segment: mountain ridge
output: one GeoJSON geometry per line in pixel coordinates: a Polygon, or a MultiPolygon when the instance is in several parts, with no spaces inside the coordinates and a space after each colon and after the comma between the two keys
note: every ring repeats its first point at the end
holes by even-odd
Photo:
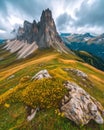
{"type": "Polygon", "coordinates": [[[52,12],[49,9],[43,10],[42,14],[38,23],[34,20],[33,23],[27,22],[29,21],[24,21],[23,29],[22,27],[19,27],[18,31],[17,32],[17,36],[14,40],[7,42],[6,46],[4,48],[8,50],[13,53],[13,52],[17,52],[18,58],[24,58],[28,56],[32,53],[38,49],[53,48],[62,53],[72,53],[64,44],[62,40],[57,31],[56,26],[54,20],[52,16],[52,12]]]}
{"type": "Polygon", "coordinates": [[[86,35],[86,33],[84,34],[70,34],[70,35],[66,37],[67,36],[62,36],[60,35],[63,41],[66,45],[67,47],[73,50],[78,51],[85,51],[92,54],[93,55],[94,55],[100,58],[104,61],[104,34],[99,35],[95,36],[92,35],[88,33],[86,35]]]}

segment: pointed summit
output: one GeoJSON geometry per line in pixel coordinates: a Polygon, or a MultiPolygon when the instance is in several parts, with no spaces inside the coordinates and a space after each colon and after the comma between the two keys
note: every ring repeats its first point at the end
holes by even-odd
{"type": "Polygon", "coordinates": [[[70,51],[65,47],[65,46],[60,37],[57,31],[54,20],[52,16],[52,12],[48,9],[47,9],[43,11],[41,17],[39,24],[38,22],[39,31],[38,36],[38,40],[37,42],[39,46],[39,48],[45,48],[49,47],[47,48],[51,47],[61,52],[65,52],[66,53],[70,51]]]}
{"type": "Polygon", "coordinates": [[[54,21],[52,17],[52,14],[50,10],[48,9],[46,9],[46,10],[42,12],[41,18],[39,24],[39,40],[38,38],[39,42],[38,40],[39,46],[40,48],[44,48],[52,46],[52,43],[55,42],[56,38],[56,37],[58,34],[56,30],[56,27],[54,21]]]}
{"type": "MultiPolygon", "coordinates": [[[[25,52],[23,53],[28,53],[29,51],[29,54],[26,54],[26,56],[32,53],[35,50],[31,50],[35,48],[43,49],[44,48],[49,48],[51,47],[62,53],[62,52],[67,53],[71,51],[68,49],[67,48],[62,41],[57,31],[54,20],[52,16],[52,14],[51,10],[47,9],[45,11],[44,9],[41,15],[40,20],[38,23],[34,20],[33,23],[27,22],[29,21],[24,21],[24,24],[22,29],[21,26],[18,30],[17,38],[16,40],[20,43],[21,41],[21,45],[14,45],[14,43],[11,50],[10,45],[8,49],[9,49],[13,52],[14,52],[14,48],[15,46],[19,46],[15,48],[16,52],[19,48],[20,52],[21,54],[22,52],[22,50],[20,50],[20,46],[23,49],[23,46],[25,46],[24,49],[25,52]],[[30,47],[31,49],[30,48],[29,50],[29,46],[32,46],[30,47]],[[32,47],[33,45],[35,47],[33,48],[32,47]],[[28,48],[25,47],[28,46],[28,48]]],[[[24,56],[25,58],[25,54],[23,54],[24,56]]]]}
{"type": "Polygon", "coordinates": [[[52,14],[51,10],[48,9],[50,8],[46,9],[45,11],[43,10],[41,17],[41,22],[43,20],[44,22],[44,20],[48,21],[52,20],[52,14]]]}

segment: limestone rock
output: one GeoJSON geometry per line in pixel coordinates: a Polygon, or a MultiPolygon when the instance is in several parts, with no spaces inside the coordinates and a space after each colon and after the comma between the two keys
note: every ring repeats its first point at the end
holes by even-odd
{"type": "Polygon", "coordinates": [[[52,78],[48,72],[47,70],[43,70],[39,71],[36,75],[32,77],[32,80],[39,80],[45,78],[52,78]]]}
{"type": "Polygon", "coordinates": [[[88,88],[93,88],[94,86],[93,82],[92,81],[86,73],[78,69],[72,68],[63,68],[64,71],[68,72],[68,74],[72,74],[73,76],[74,81],[76,82],[77,81],[80,87],[81,86],[88,88]]]}
{"type": "Polygon", "coordinates": [[[4,49],[8,50],[12,53],[17,52],[18,59],[23,58],[25,58],[31,54],[36,50],[38,49],[38,45],[34,42],[31,44],[28,43],[23,40],[12,40],[14,41],[9,41],[4,47],[4,49]]]}
{"type": "Polygon", "coordinates": [[[80,70],[71,68],[66,68],[63,70],[67,71],[71,71],[77,75],[78,76],[83,78],[87,78],[89,76],[87,74],[80,70]]]}
{"type": "Polygon", "coordinates": [[[103,124],[104,122],[103,118],[102,117],[103,113],[104,115],[104,110],[101,104],[97,101],[84,90],[76,84],[68,81],[66,81],[64,85],[68,90],[68,94],[66,95],[65,96],[62,100],[62,102],[61,111],[64,112],[65,116],[69,119],[75,122],[76,124],[81,125],[87,124],[91,119],[98,123],[99,124],[103,124]]]}
{"type": "Polygon", "coordinates": [[[24,32],[22,36],[23,40],[27,41],[29,43],[33,43],[35,41],[39,48],[46,48],[53,47],[53,48],[58,50],[62,52],[66,52],[67,53],[69,51],[65,46],[62,41],[56,29],[55,23],[53,18],[52,16],[52,12],[48,9],[44,10],[43,10],[40,20],[38,23],[34,20],[33,23],[30,23],[27,21],[24,22],[24,26],[23,28],[24,32]]]}
{"type": "Polygon", "coordinates": [[[17,36],[14,40],[10,40],[6,45],[4,48],[8,50],[13,53],[13,52],[17,52],[18,56],[18,58],[24,58],[33,53],[33,51],[37,50],[37,48],[41,49],[48,48],[53,48],[62,53],[72,53],[64,44],[59,35],[56,28],[54,20],[52,16],[52,14],[50,10],[48,9],[44,10],[43,11],[39,22],[36,22],[34,19],[33,23],[27,22],[29,21],[24,21],[23,27],[19,27],[18,31],[17,32],[17,36]],[[21,55],[20,53],[21,51],[21,55]]]}
{"type": "Polygon", "coordinates": [[[7,79],[7,80],[11,79],[15,77],[15,75],[10,75],[7,79]]]}
{"type": "Polygon", "coordinates": [[[35,116],[37,112],[38,110],[39,112],[39,108],[38,107],[35,109],[34,109],[29,106],[24,107],[26,108],[27,116],[27,121],[31,121],[35,116]]]}

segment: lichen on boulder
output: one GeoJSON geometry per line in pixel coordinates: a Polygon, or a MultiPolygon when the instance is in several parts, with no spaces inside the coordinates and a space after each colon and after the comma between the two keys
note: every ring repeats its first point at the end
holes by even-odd
{"type": "Polygon", "coordinates": [[[65,117],[66,117],[71,120],[75,122],[76,124],[81,125],[87,124],[90,120],[94,120],[95,122],[99,124],[103,124],[104,122],[103,117],[102,117],[104,113],[104,110],[101,104],[95,99],[91,96],[84,90],[76,84],[69,81],[66,81],[64,84],[65,88],[69,89],[68,90],[68,94],[64,96],[64,98],[62,100],[62,104],[61,108],[60,108],[62,112],[64,112],[65,117]]]}

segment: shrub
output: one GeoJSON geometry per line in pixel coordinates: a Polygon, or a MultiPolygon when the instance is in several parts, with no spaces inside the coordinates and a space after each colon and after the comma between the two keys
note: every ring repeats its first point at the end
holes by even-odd
{"type": "Polygon", "coordinates": [[[12,102],[20,102],[24,103],[24,104],[34,108],[39,107],[41,109],[45,109],[53,107],[58,108],[60,102],[62,98],[65,94],[66,90],[64,86],[63,85],[62,80],[60,78],[48,79],[45,78],[45,79],[29,82],[28,81],[27,83],[27,78],[23,78],[26,79],[26,80],[22,80],[22,82],[20,82],[20,84],[16,86],[16,87],[9,90],[3,94],[1,95],[0,100],[0,105],[2,105],[9,101],[12,102]],[[26,81],[26,83],[24,82],[26,81]]]}
{"type": "Polygon", "coordinates": [[[11,100],[11,102],[19,101],[20,103],[21,96],[20,91],[21,91],[27,87],[28,85],[23,83],[21,84],[20,84],[15,87],[10,89],[4,93],[0,96],[0,105],[1,107],[4,103],[5,105],[5,101],[6,102],[9,100],[11,100]],[[17,101],[16,97],[17,98],[19,99],[17,101]],[[18,95],[19,96],[17,96],[17,95],[18,95]]]}
{"type": "Polygon", "coordinates": [[[62,81],[59,79],[43,79],[41,80],[33,81],[22,93],[21,97],[23,102],[28,105],[34,108],[37,107],[39,107],[41,109],[54,107],[58,107],[59,103],[61,100],[61,99],[64,95],[66,91],[66,90],[62,84],[62,81]]]}

